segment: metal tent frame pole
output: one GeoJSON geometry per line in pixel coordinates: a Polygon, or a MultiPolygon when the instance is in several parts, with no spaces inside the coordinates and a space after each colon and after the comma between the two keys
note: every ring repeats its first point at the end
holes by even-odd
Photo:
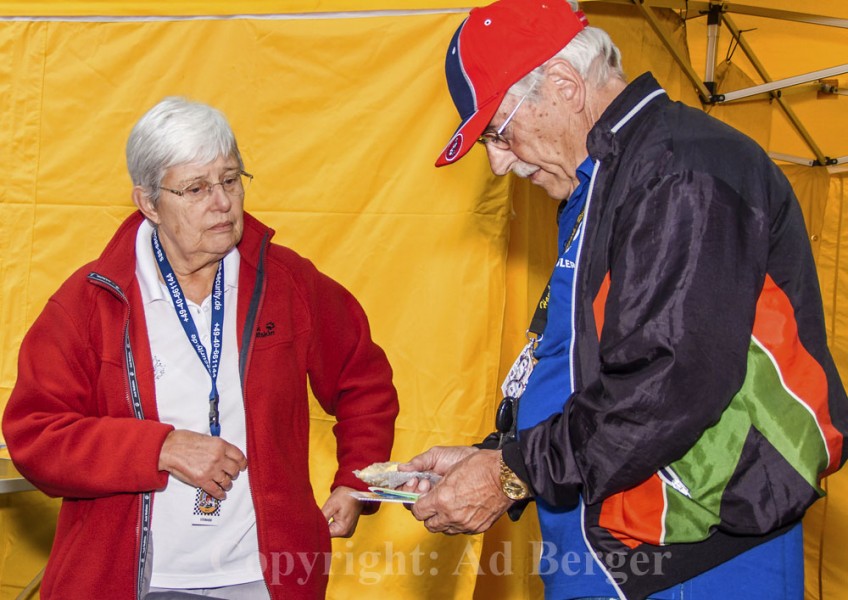
{"type": "Polygon", "coordinates": [[[609,4],[630,4],[636,6],[670,54],[697,91],[703,104],[713,104],[726,103],[756,94],[769,94],[785,114],[791,125],[815,156],[814,160],[800,159],[789,161],[801,164],[831,166],[839,164],[841,159],[830,158],[823,153],[809,132],[779,92],[783,88],[801,84],[848,72],[848,64],[838,66],[777,81],[772,79],[728,13],[739,14],[848,29],[848,19],[841,19],[808,13],[770,9],[737,4],[729,4],[723,0],[582,0],[586,2],[599,2],[609,4]],[[690,64],[688,57],[684,57],[674,46],[652,8],[661,8],[702,13],[708,15],[708,38],[705,77],[703,81],[690,64]],[[765,84],[716,95],[714,77],[720,22],[724,23],[743,52],[765,84]]]}
{"type": "MultiPolygon", "coordinates": [[[[759,94],[767,93],[793,86],[820,80],[833,76],[848,73],[848,63],[830,68],[799,75],[754,86],[738,90],[717,95],[715,102],[729,102],[759,94]]],[[[838,93],[838,91],[830,91],[826,93],[838,93]]]]}
{"type": "Polygon", "coordinates": [[[707,33],[707,49],[705,63],[705,75],[704,77],[705,85],[711,93],[712,98],[716,91],[715,73],[717,62],[717,49],[720,30],[721,14],[722,7],[718,4],[714,4],[710,6],[707,17],[708,18],[707,33]]]}
{"type": "Polygon", "coordinates": [[[584,4],[598,2],[606,4],[640,4],[655,8],[665,8],[682,11],[707,14],[714,5],[721,5],[724,12],[767,18],[848,29],[848,20],[815,14],[765,8],[734,3],[729,4],[721,0],[599,0],[580,0],[584,4]]]}
{"type": "Polygon", "coordinates": [[[688,59],[683,57],[678,51],[666,34],[653,11],[653,9],[644,2],[639,0],[627,0],[627,2],[635,5],[640,11],[678,65],[696,89],[701,99],[702,103],[708,103],[712,95],[712,93],[694,70],[688,59]]]}

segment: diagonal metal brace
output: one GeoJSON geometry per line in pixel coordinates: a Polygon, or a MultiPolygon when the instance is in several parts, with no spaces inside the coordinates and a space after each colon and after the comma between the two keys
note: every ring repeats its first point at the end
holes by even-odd
{"type": "MultiPolygon", "coordinates": [[[[830,165],[830,159],[826,157],[795,113],[782,96],[778,94],[771,95],[783,111],[792,125],[814,155],[819,165],[830,165]]],[[[725,24],[763,81],[769,83],[773,81],[739,29],[727,13],[721,15],[725,24]]]]}

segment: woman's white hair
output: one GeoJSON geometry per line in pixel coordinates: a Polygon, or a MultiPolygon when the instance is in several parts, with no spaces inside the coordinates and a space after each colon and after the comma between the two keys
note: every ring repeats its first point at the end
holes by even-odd
{"type": "Polygon", "coordinates": [[[177,165],[192,163],[207,164],[223,156],[234,156],[243,170],[243,163],[234,134],[225,116],[218,110],[205,104],[178,97],[167,97],[150,109],[134,126],[129,136],[126,148],[127,165],[133,185],[142,186],[154,204],[158,201],[161,183],[167,169],[177,165]]]}
{"type": "MultiPolygon", "coordinates": [[[[532,71],[512,86],[508,93],[516,95],[524,95],[530,93],[529,99],[534,100],[540,88],[539,84],[544,77],[546,65],[552,60],[564,60],[573,66],[587,83],[596,87],[601,87],[613,78],[625,80],[625,75],[622,68],[620,51],[615,45],[607,32],[599,28],[588,26],[575,36],[569,43],[550,59],[532,71]]],[[[573,11],[579,10],[578,1],[568,0],[573,11]]]]}

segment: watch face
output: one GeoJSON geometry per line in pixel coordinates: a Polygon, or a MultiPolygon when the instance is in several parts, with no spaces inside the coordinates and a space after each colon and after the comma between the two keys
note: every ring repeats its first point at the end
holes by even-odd
{"type": "Polygon", "coordinates": [[[527,497],[529,493],[527,486],[517,477],[501,459],[500,464],[500,477],[501,489],[506,496],[512,500],[521,500],[527,497]]]}
{"type": "Polygon", "coordinates": [[[504,483],[503,488],[504,493],[511,499],[518,500],[525,498],[527,494],[527,489],[522,485],[514,481],[508,481],[504,483]]]}

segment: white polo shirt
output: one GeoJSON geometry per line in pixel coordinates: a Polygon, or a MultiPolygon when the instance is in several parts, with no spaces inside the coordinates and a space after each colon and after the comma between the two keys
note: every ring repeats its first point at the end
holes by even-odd
{"type": "MultiPolygon", "coordinates": [[[[247,470],[238,476],[216,516],[197,511],[197,490],[170,475],[165,489],[154,494],[152,526],[153,568],[151,586],[166,588],[203,588],[239,584],[262,579],[255,520],[247,470]]],[[[136,243],[136,276],[140,286],[153,362],[157,407],[160,421],[181,428],[209,435],[209,397],[211,378],[188,338],[177,316],[167,287],[161,279],[151,246],[152,224],[146,219],[139,228],[136,243]]],[[[247,454],[244,406],[240,378],[236,330],[239,254],[235,247],[224,259],[224,308],[223,345],[217,382],[222,439],[235,445],[247,454]]],[[[210,351],[211,295],[200,306],[185,298],[207,355],[210,351]]]]}

